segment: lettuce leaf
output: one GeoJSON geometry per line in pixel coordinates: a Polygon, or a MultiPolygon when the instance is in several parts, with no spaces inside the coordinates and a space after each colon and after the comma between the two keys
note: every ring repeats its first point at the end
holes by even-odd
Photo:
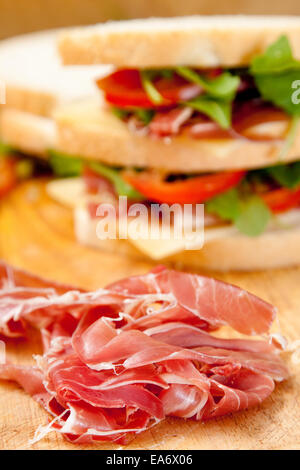
{"type": "Polygon", "coordinates": [[[254,237],[259,235],[264,232],[271,217],[271,213],[269,209],[261,198],[257,195],[251,195],[245,199],[241,201],[240,212],[238,217],[234,221],[235,225],[240,232],[250,237],[254,237]]]}
{"type": "Polygon", "coordinates": [[[298,161],[288,165],[279,165],[268,167],[265,171],[276,181],[282,186],[290,189],[294,189],[300,185],[300,162],[298,161]]]}
{"type": "Polygon", "coordinates": [[[142,195],[123,179],[121,175],[119,170],[112,168],[102,164],[103,163],[89,161],[88,166],[94,171],[104,177],[108,180],[113,184],[116,191],[119,196],[126,196],[130,199],[138,200],[145,199],[142,195]]]}
{"type": "Polygon", "coordinates": [[[0,156],[2,155],[9,154],[13,152],[13,148],[9,145],[0,141],[0,156]]]}
{"type": "Polygon", "coordinates": [[[49,163],[55,175],[62,177],[70,177],[79,176],[82,172],[82,159],[78,157],[69,156],[63,153],[51,150],[49,150],[49,163]]]}
{"type": "Polygon", "coordinates": [[[163,103],[164,99],[160,93],[158,91],[152,82],[153,78],[153,71],[149,70],[141,70],[140,74],[142,85],[146,93],[153,104],[158,105],[163,103]]]}
{"type": "Polygon", "coordinates": [[[187,80],[201,86],[205,91],[206,93],[184,103],[186,105],[210,117],[214,121],[218,123],[223,129],[228,129],[231,125],[231,120],[232,102],[235,97],[240,81],[239,77],[231,74],[229,71],[225,72],[213,79],[208,79],[192,69],[185,67],[176,67],[176,72],[187,80]]]}
{"type": "Polygon", "coordinates": [[[238,76],[234,75],[227,71],[212,79],[209,79],[200,75],[199,73],[187,67],[177,67],[176,70],[177,74],[189,81],[197,84],[201,86],[206,92],[210,96],[228,101],[232,101],[235,95],[237,90],[240,83],[240,79],[238,76]]]}
{"type": "Polygon", "coordinates": [[[127,117],[130,112],[131,111],[125,110],[123,109],[115,106],[111,106],[110,108],[112,113],[117,117],[122,120],[127,117]]]}
{"type": "Polygon", "coordinates": [[[135,111],[136,116],[137,116],[144,125],[148,125],[150,123],[154,116],[155,112],[152,110],[144,109],[142,108],[138,109],[138,107],[135,111]]]}
{"type": "Polygon", "coordinates": [[[34,163],[32,160],[24,159],[19,159],[16,164],[16,173],[19,180],[24,180],[29,178],[33,176],[34,170],[34,163]]]}
{"type": "Polygon", "coordinates": [[[206,202],[205,207],[206,211],[217,215],[224,220],[235,221],[238,217],[240,213],[240,200],[238,191],[235,187],[229,190],[219,195],[218,195],[206,202]]]}
{"type": "Polygon", "coordinates": [[[292,50],[287,36],[282,35],[277,41],[270,45],[264,53],[258,56],[253,59],[251,64],[250,71],[253,75],[258,75],[281,74],[281,73],[293,70],[300,70],[300,62],[294,59],[292,54],[292,50]]]}
{"type": "Polygon", "coordinates": [[[292,115],[300,115],[300,106],[292,101],[292,94],[293,90],[292,85],[294,81],[299,80],[300,70],[300,61],[293,59],[292,50],[287,36],[282,36],[262,54],[253,59],[250,68],[250,72],[254,78],[257,87],[261,95],[265,100],[269,101],[292,115]]]}
{"type": "Polygon", "coordinates": [[[205,207],[208,212],[218,215],[221,219],[232,222],[238,229],[242,233],[250,237],[259,235],[264,232],[271,217],[271,212],[264,202],[258,195],[250,194],[242,197],[237,188],[233,188],[222,194],[215,197],[206,203],[205,207]]]}
{"type": "Polygon", "coordinates": [[[218,100],[209,97],[205,95],[203,95],[191,100],[184,103],[184,104],[210,117],[211,119],[219,124],[222,129],[228,129],[231,125],[231,103],[226,101],[218,100]]]}
{"type": "Polygon", "coordinates": [[[83,159],[79,157],[72,157],[60,152],[49,150],[50,157],[49,162],[55,174],[60,177],[68,177],[81,176],[84,164],[97,173],[104,177],[113,184],[118,195],[122,195],[126,196],[130,199],[136,199],[134,200],[144,199],[144,197],[130,185],[130,184],[123,180],[119,170],[105,165],[101,163],[83,159]]]}

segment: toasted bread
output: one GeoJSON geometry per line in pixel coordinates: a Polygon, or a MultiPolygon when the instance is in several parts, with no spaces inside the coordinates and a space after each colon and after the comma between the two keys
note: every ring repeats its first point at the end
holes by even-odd
{"type": "Polygon", "coordinates": [[[92,67],[63,67],[56,49],[56,37],[60,30],[51,30],[16,37],[0,41],[0,83],[6,87],[6,103],[0,107],[8,107],[38,115],[49,117],[57,104],[97,94],[97,89],[94,83],[95,79],[108,72],[111,68],[98,66],[92,67]]]}
{"type": "Polygon", "coordinates": [[[47,157],[48,150],[56,147],[56,133],[55,124],[52,119],[17,110],[16,109],[4,108],[0,114],[0,140],[5,143],[9,144],[13,148],[24,153],[41,157],[47,157]]]}
{"type": "MultiPolygon", "coordinates": [[[[210,229],[206,229],[205,235],[208,239],[201,250],[185,250],[164,258],[160,258],[159,262],[192,269],[203,269],[213,271],[248,271],[287,267],[300,264],[300,224],[291,227],[289,226],[267,231],[258,237],[248,237],[238,233],[233,234],[229,231],[210,239],[209,234],[210,229]]],[[[138,259],[150,259],[145,254],[134,246],[129,240],[113,239],[102,240],[97,237],[96,230],[98,220],[90,218],[88,211],[82,207],[78,207],[75,211],[75,230],[78,241],[83,244],[107,251],[118,253],[138,259]]],[[[153,255],[152,259],[157,262],[159,261],[153,255]]]]}
{"type": "MultiPolygon", "coordinates": [[[[241,169],[249,169],[263,167],[278,163],[280,153],[283,143],[275,139],[267,142],[257,142],[244,139],[225,139],[213,140],[199,139],[182,136],[175,137],[171,139],[152,138],[135,134],[128,129],[128,125],[113,115],[110,111],[103,108],[96,101],[91,102],[83,102],[61,107],[56,110],[55,117],[57,124],[58,140],[57,145],[59,150],[71,155],[77,155],[87,159],[99,160],[109,165],[143,167],[149,167],[153,169],[161,169],[169,172],[186,173],[241,169]]],[[[300,159],[300,133],[293,144],[282,161],[288,162],[300,159]]]]}
{"type": "Polygon", "coordinates": [[[111,64],[117,67],[145,68],[186,66],[207,67],[223,66],[228,67],[238,67],[248,65],[253,57],[263,51],[282,34],[286,34],[291,42],[295,57],[300,59],[300,18],[289,16],[284,17],[272,16],[237,16],[201,16],[166,18],[153,18],[112,22],[68,30],[60,34],[59,45],[59,50],[65,64],[111,64]]]}

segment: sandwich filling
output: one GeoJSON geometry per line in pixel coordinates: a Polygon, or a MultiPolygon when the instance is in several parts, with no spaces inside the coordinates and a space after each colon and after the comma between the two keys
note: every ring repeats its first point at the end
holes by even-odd
{"type": "Polygon", "coordinates": [[[241,233],[250,236],[260,235],[266,228],[271,219],[300,205],[300,162],[296,162],[286,165],[279,165],[258,170],[244,171],[230,171],[197,175],[166,175],[162,173],[149,170],[139,170],[123,168],[112,168],[101,163],[72,157],[55,152],[51,152],[50,162],[56,175],[63,177],[70,176],[82,176],[85,184],[86,193],[90,195],[93,201],[88,205],[92,217],[96,215],[97,201],[97,195],[101,196],[101,200],[117,201],[118,196],[127,196],[129,204],[143,201],[147,206],[154,202],[163,203],[171,205],[175,203],[184,204],[204,203],[206,225],[222,225],[227,222],[235,225],[241,233]]]}
{"type": "MultiPolygon", "coordinates": [[[[97,82],[104,94],[110,110],[126,123],[132,132],[136,132],[149,138],[168,139],[183,135],[199,139],[243,139],[261,141],[279,140],[283,142],[282,152],[287,152],[296,135],[300,118],[300,106],[292,100],[292,84],[299,78],[300,62],[293,58],[288,39],[283,36],[262,55],[255,58],[247,69],[199,69],[184,67],[169,69],[142,70],[124,69],[118,70],[97,82]]],[[[171,205],[175,203],[184,204],[205,203],[206,224],[234,224],[239,231],[249,236],[257,236],[265,230],[272,216],[298,207],[300,203],[300,161],[289,164],[282,164],[278,155],[278,165],[250,171],[244,170],[194,174],[188,172],[171,174],[161,170],[110,167],[101,163],[50,151],[50,163],[57,176],[83,176],[88,194],[107,194],[116,201],[118,196],[127,196],[129,204],[137,201],[165,203],[171,205]]],[[[20,181],[38,171],[33,160],[15,152],[3,144],[0,148],[0,196],[4,195],[20,181]]]]}
{"type": "Polygon", "coordinates": [[[295,124],[300,114],[300,108],[292,100],[292,85],[299,76],[300,62],[293,59],[292,52],[287,38],[283,36],[262,55],[255,58],[249,68],[223,69],[198,69],[186,67],[178,67],[171,69],[160,69],[144,70],[124,69],[118,70],[106,77],[98,80],[97,84],[104,94],[105,99],[114,114],[127,123],[131,131],[151,137],[171,137],[177,135],[184,135],[195,138],[227,139],[244,139],[264,141],[285,139],[289,132],[293,135],[295,124]],[[268,132],[268,125],[263,132],[257,132],[258,124],[279,123],[276,134],[268,132]]]}
{"type": "Polygon", "coordinates": [[[55,172],[63,176],[83,175],[89,193],[108,193],[114,197],[121,195],[127,196],[129,202],[141,201],[171,204],[204,203],[207,220],[213,220],[217,223],[232,223],[243,233],[249,236],[257,236],[265,230],[272,216],[300,206],[300,161],[289,164],[282,164],[281,159],[293,143],[296,136],[300,119],[300,106],[292,99],[293,85],[300,75],[300,62],[294,59],[288,39],[283,35],[262,54],[254,58],[248,68],[236,69],[199,69],[184,67],[169,69],[142,70],[126,69],[118,70],[97,82],[111,111],[127,124],[131,130],[149,138],[168,139],[183,135],[199,139],[244,139],[264,142],[277,140],[282,141],[281,153],[275,166],[254,170],[225,171],[201,174],[170,174],[160,170],[109,167],[98,162],[52,153],[51,162],[55,172]]]}
{"type": "Polygon", "coordinates": [[[36,159],[29,157],[15,151],[9,146],[0,142],[0,199],[6,195],[20,182],[31,177],[39,171],[43,164],[36,161],[36,159]]]}

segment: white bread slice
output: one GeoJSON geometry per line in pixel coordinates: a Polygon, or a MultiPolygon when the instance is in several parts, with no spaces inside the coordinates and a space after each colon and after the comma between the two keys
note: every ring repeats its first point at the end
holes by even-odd
{"type": "MultiPolygon", "coordinates": [[[[277,141],[265,142],[256,142],[239,139],[207,140],[179,136],[172,139],[155,139],[135,134],[129,131],[128,126],[109,111],[103,108],[95,102],[86,101],[58,108],[55,113],[55,117],[57,125],[58,139],[57,143],[58,149],[71,155],[78,155],[84,158],[99,160],[109,165],[113,165],[158,168],[171,172],[198,172],[240,169],[248,169],[268,166],[278,162],[279,155],[283,144],[277,141]]],[[[300,132],[292,147],[284,157],[284,162],[299,160],[300,150],[300,132]]]]}
{"type": "Polygon", "coordinates": [[[252,58],[263,51],[282,34],[286,34],[290,39],[295,57],[300,58],[300,18],[291,16],[201,16],[166,18],[153,18],[113,22],[74,29],[61,34],[59,41],[59,50],[65,64],[112,64],[118,67],[146,68],[151,67],[172,67],[182,65],[209,67],[220,66],[231,67],[248,65],[252,58]]]}
{"type": "Polygon", "coordinates": [[[17,110],[16,109],[4,108],[0,114],[0,140],[3,142],[8,144],[15,149],[24,153],[46,158],[48,150],[56,147],[56,130],[54,121],[52,119],[17,110]]]}
{"type": "Polygon", "coordinates": [[[111,69],[110,67],[97,66],[91,67],[74,67],[66,68],[62,65],[56,49],[56,37],[60,30],[47,31],[29,34],[0,41],[0,83],[6,87],[6,106],[43,116],[50,116],[53,109],[57,104],[98,94],[97,88],[94,83],[95,79],[108,73],[111,69]]]}
{"type": "Polygon", "coordinates": [[[291,266],[300,264],[300,210],[294,209],[277,216],[263,235],[252,238],[241,235],[233,225],[225,225],[217,227],[206,227],[204,247],[200,250],[182,250],[182,242],[174,240],[100,240],[96,234],[98,219],[92,219],[86,207],[86,202],[90,196],[84,193],[84,182],[79,178],[63,179],[49,182],[46,188],[48,194],[56,201],[74,210],[74,221],[76,237],[80,243],[100,249],[140,259],[166,263],[188,268],[213,270],[217,271],[240,270],[246,271],[291,266]]]}
{"type": "MultiPolygon", "coordinates": [[[[205,234],[207,240],[201,250],[185,250],[164,258],[160,258],[160,262],[167,264],[174,265],[179,268],[202,269],[213,271],[248,271],[287,267],[300,264],[300,211],[298,211],[298,223],[291,224],[287,223],[281,228],[269,230],[260,236],[251,238],[235,232],[220,229],[219,237],[214,228],[215,234],[214,238],[209,236],[210,229],[206,229],[205,234]]],[[[138,259],[150,259],[141,251],[129,240],[101,240],[96,236],[97,219],[91,219],[87,210],[81,206],[75,210],[75,230],[78,241],[83,244],[106,251],[120,254],[138,259]]],[[[153,260],[157,261],[157,257],[152,256],[153,260]]]]}

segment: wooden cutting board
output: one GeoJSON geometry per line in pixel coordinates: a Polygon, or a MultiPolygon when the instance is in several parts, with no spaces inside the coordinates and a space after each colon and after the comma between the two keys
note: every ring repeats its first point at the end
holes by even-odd
{"type": "MultiPolygon", "coordinates": [[[[141,273],[150,269],[153,264],[91,249],[78,245],[74,238],[71,211],[55,203],[46,195],[43,182],[29,182],[19,187],[0,204],[0,257],[15,265],[47,278],[80,286],[84,288],[94,289],[125,276],[141,273]]],[[[300,449],[300,381],[299,374],[300,366],[291,364],[291,379],[277,386],[275,392],[259,407],[224,418],[205,423],[201,423],[176,419],[168,419],[135,439],[126,449],[300,449]]],[[[29,442],[38,426],[47,422],[47,413],[35,402],[14,384],[1,382],[0,387],[0,449],[117,449],[121,447],[111,444],[100,444],[85,446],[75,446],[67,442],[57,433],[53,432],[32,447],[29,442]]],[[[281,332],[291,341],[300,338],[300,268],[254,273],[239,273],[213,274],[218,278],[237,284],[273,303],[278,307],[281,332]]],[[[7,351],[11,359],[19,363],[30,362],[32,354],[41,352],[38,335],[34,335],[31,344],[23,340],[7,342],[7,351]]]]}

